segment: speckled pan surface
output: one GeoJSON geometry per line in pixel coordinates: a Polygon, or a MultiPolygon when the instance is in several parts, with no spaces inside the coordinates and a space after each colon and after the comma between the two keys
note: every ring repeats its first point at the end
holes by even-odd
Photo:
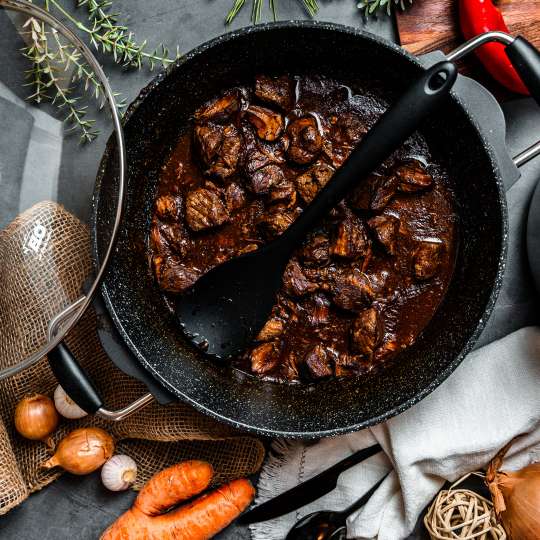
{"type": "MultiPolygon", "coordinates": [[[[334,77],[355,88],[368,86],[390,100],[422,69],[416,59],[392,43],[349,27],[304,21],[260,25],[222,36],[192,51],[143,90],[129,110],[125,122],[128,162],[128,196],[117,247],[103,286],[103,294],[114,323],[139,362],[172,393],[210,415],[241,428],[266,435],[310,438],[343,433],[374,425],[412,406],[432,391],[451,374],[472,347],[491,312],[501,284],[506,248],[507,223],[504,193],[493,153],[457,97],[450,98],[442,111],[422,128],[433,153],[450,168],[455,184],[460,240],[455,273],[444,301],[418,341],[384,369],[363,378],[293,386],[268,383],[208,361],[184,341],[148,271],[145,248],[150,209],[161,164],[197,106],[226,87],[253,80],[255,73],[318,73],[334,77]]],[[[108,160],[109,149],[105,154],[95,190],[95,256],[97,261],[107,239],[115,199],[114,160],[108,160]]]]}

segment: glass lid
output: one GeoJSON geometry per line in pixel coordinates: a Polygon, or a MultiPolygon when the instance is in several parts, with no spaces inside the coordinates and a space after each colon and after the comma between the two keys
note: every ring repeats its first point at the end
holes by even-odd
{"type": "Polygon", "coordinates": [[[70,30],[47,12],[28,2],[17,0],[0,0],[0,380],[34,364],[57,344],[82,315],[97,288],[106,266],[120,220],[124,186],[125,157],[124,144],[117,103],[101,67],[87,46],[70,30]],[[92,206],[94,185],[104,148],[111,133],[111,156],[116,156],[115,177],[101,180],[116,185],[116,216],[110,228],[106,255],[97,269],[92,258],[92,206]]]}

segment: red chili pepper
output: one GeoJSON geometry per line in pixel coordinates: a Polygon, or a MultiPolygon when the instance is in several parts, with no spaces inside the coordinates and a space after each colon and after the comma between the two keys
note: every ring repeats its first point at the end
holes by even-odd
{"type": "MultiPolygon", "coordinates": [[[[508,32],[508,28],[500,11],[495,6],[491,0],[459,0],[459,14],[461,30],[466,40],[486,32],[496,30],[508,32]]],[[[530,94],[506,55],[503,44],[492,42],[482,46],[475,51],[487,71],[500,83],[513,92],[527,95],[530,94]]]]}

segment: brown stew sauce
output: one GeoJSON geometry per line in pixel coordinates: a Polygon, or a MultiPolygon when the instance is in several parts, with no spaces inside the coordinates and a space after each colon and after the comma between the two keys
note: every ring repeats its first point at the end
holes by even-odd
{"type": "MultiPolygon", "coordinates": [[[[433,161],[425,140],[418,133],[409,140],[369,178],[358,178],[358,188],[339,204],[309,237],[288,264],[273,312],[251,348],[233,362],[236,367],[270,380],[307,382],[334,376],[359,375],[381,365],[412,344],[431,319],[445,293],[453,272],[456,244],[456,218],[448,174],[441,165],[433,161]]],[[[282,233],[328,180],[384,109],[386,104],[368,92],[356,93],[338,82],[320,77],[257,77],[252,87],[230,88],[195,112],[192,126],[179,139],[163,169],[158,187],[149,236],[149,254],[153,273],[166,298],[173,301],[209,269],[230,258],[255,249],[282,233]]]]}

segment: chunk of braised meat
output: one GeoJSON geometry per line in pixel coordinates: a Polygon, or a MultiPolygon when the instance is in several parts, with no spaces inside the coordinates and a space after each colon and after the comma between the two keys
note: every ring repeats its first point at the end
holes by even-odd
{"type": "Polygon", "coordinates": [[[281,369],[280,371],[283,377],[287,380],[295,380],[299,378],[298,359],[297,355],[298,353],[294,350],[290,350],[283,356],[282,361],[281,369]]]}
{"type": "Polygon", "coordinates": [[[330,179],[334,173],[334,169],[330,166],[322,162],[318,162],[311,167],[308,171],[299,175],[295,181],[298,192],[306,204],[310,204],[319,191],[330,179]]]}
{"type": "Polygon", "coordinates": [[[156,214],[161,220],[168,221],[173,221],[177,220],[180,214],[181,210],[181,199],[180,197],[167,194],[168,195],[163,195],[157,198],[155,202],[155,210],[156,214]]]}
{"type": "Polygon", "coordinates": [[[388,176],[380,176],[373,188],[373,192],[370,204],[370,210],[379,211],[385,208],[394,196],[398,188],[398,180],[396,176],[392,175],[388,176]]]}
{"type": "Polygon", "coordinates": [[[317,293],[312,296],[311,302],[308,309],[308,314],[307,319],[311,326],[318,326],[327,323],[329,319],[330,311],[330,302],[324,293],[317,293]]]}
{"type": "Polygon", "coordinates": [[[367,211],[369,210],[378,211],[384,209],[394,196],[398,188],[398,179],[393,175],[387,175],[373,174],[359,181],[359,185],[348,195],[347,200],[350,206],[355,209],[367,211]]]}
{"type": "Polygon", "coordinates": [[[409,160],[406,162],[401,164],[393,170],[399,182],[398,189],[403,192],[412,193],[424,190],[432,186],[433,182],[433,178],[426,170],[423,164],[417,160],[409,160]]]}
{"type": "Polygon", "coordinates": [[[398,232],[399,234],[400,219],[391,215],[379,215],[368,220],[368,224],[378,241],[385,249],[388,254],[392,255],[396,255],[398,232]]]}
{"type": "Polygon", "coordinates": [[[287,128],[287,134],[289,135],[290,141],[287,151],[287,155],[289,159],[298,164],[304,165],[312,162],[322,150],[323,138],[320,132],[315,118],[311,116],[306,116],[298,118],[290,123],[287,128]]]}
{"type": "Polygon", "coordinates": [[[313,234],[309,237],[307,242],[301,250],[300,255],[302,262],[307,266],[322,266],[328,263],[330,255],[330,243],[327,235],[323,233],[316,234],[313,234]]]}
{"type": "Polygon", "coordinates": [[[366,125],[362,121],[357,114],[351,112],[347,112],[333,119],[331,133],[332,140],[341,145],[346,145],[352,147],[358,143],[368,130],[366,125]]]}
{"type": "Polygon", "coordinates": [[[363,359],[361,355],[352,354],[349,352],[340,352],[338,356],[335,361],[335,375],[338,377],[345,377],[350,376],[357,372],[362,365],[363,359]]]}
{"type": "Polygon", "coordinates": [[[246,195],[244,190],[237,183],[231,182],[225,190],[225,200],[226,206],[228,211],[231,212],[235,211],[243,207],[246,203],[246,195]]]}
{"type": "Polygon", "coordinates": [[[432,278],[437,272],[441,263],[444,250],[444,246],[442,242],[422,241],[414,253],[413,266],[414,276],[419,280],[426,280],[432,278]]]}
{"type": "Polygon", "coordinates": [[[250,176],[251,182],[251,187],[254,193],[259,194],[265,194],[269,193],[271,188],[283,181],[285,177],[282,168],[276,165],[270,164],[258,169],[250,176]]]}
{"type": "Polygon", "coordinates": [[[366,132],[367,128],[356,114],[352,112],[347,112],[337,116],[330,117],[330,124],[329,137],[323,140],[323,151],[330,160],[335,168],[340,167],[350,154],[352,150],[366,132]]]}
{"type": "Polygon", "coordinates": [[[277,295],[277,300],[273,310],[273,315],[282,319],[288,323],[298,322],[299,318],[299,308],[298,304],[283,293],[279,291],[277,295]]]}
{"type": "Polygon", "coordinates": [[[307,276],[304,273],[302,268],[296,259],[292,258],[287,265],[283,275],[283,289],[292,296],[301,296],[315,291],[319,288],[317,284],[309,280],[307,276]]]}
{"type": "Polygon", "coordinates": [[[288,180],[284,179],[273,187],[270,192],[268,198],[268,203],[274,203],[279,202],[284,204],[288,207],[292,207],[296,205],[297,199],[297,192],[294,184],[288,180]]]}
{"type": "Polygon", "coordinates": [[[284,329],[284,321],[277,317],[272,317],[267,320],[265,324],[258,334],[257,339],[259,341],[268,341],[276,338],[280,336],[284,329]]]}
{"type": "Polygon", "coordinates": [[[189,237],[183,226],[179,223],[164,223],[154,220],[151,227],[150,234],[150,247],[162,254],[167,254],[171,251],[179,255],[185,255],[189,249],[190,243],[189,237]]]}
{"type": "Polygon", "coordinates": [[[220,225],[228,221],[230,216],[222,194],[214,185],[208,182],[206,187],[197,188],[189,192],[186,197],[186,221],[189,227],[194,231],[199,231],[220,225]]]}
{"type": "Polygon", "coordinates": [[[217,157],[219,151],[223,140],[223,126],[210,123],[206,124],[196,125],[194,129],[194,140],[199,152],[200,157],[205,166],[211,166],[214,161],[217,157]]]}
{"type": "Polygon", "coordinates": [[[279,138],[283,131],[283,118],[281,114],[264,107],[252,105],[244,112],[248,120],[255,128],[259,138],[265,141],[272,142],[279,138]]]}
{"type": "Polygon", "coordinates": [[[194,115],[196,121],[201,122],[206,122],[210,120],[217,122],[230,119],[230,117],[240,110],[241,106],[241,102],[240,93],[236,90],[232,90],[203,106],[196,111],[194,115]]]}
{"type": "Polygon", "coordinates": [[[274,341],[272,342],[266,342],[255,347],[250,353],[251,367],[252,371],[259,374],[265,374],[276,368],[279,360],[280,353],[278,344],[274,341]]]}
{"type": "Polygon", "coordinates": [[[353,322],[350,331],[350,340],[352,352],[364,355],[370,358],[381,342],[384,335],[384,327],[382,319],[377,309],[373,307],[361,311],[353,322]]]}
{"type": "Polygon", "coordinates": [[[359,311],[369,306],[373,301],[375,294],[368,277],[357,268],[353,268],[338,272],[330,286],[330,291],[332,295],[332,300],[335,305],[343,309],[350,311],[359,311]]]}
{"type": "Polygon", "coordinates": [[[381,176],[377,174],[371,174],[365,178],[359,179],[358,184],[347,196],[346,199],[350,207],[354,209],[368,211],[370,207],[374,187],[381,176]]]}
{"type": "Polygon", "coordinates": [[[184,291],[193,285],[202,273],[197,269],[182,263],[179,257],[171,256],[155,256],[152,261],[156,278],[161,289],[173,293],[179,293],[184,291]]]}
{"type": "Polygon", "coordinates": [[[194,134],[196,145],[199,150],[199,154],[204,165],[207,167],[206,174],[214,175],[221,178],[228,178],[237,172],[240,164],[243,151],[242,135],[233,124],[224,126],[209,123],[195,126],[194,134]]]}
{"type": "Polygon", "coordinates": [[[277,143],[270,145],[258,139],[254,136],[253,131],[249,128],[244,127],[243,130],[244,139],[246,143],[245,172],[249,176],[261,168],[271,164],[278,165],[285,163],[284,155],[285,149],[281,143],[284,138],[279,139],[277,143]]]}
{"type": "Polygon", "coordinates": [[[285,205],[278,204],[261,216],[258,222],[258,226],[267,237],[271,239],[283,233],[294,221],[298,216],[301,210],[297,208],[289,208],[285,205]]]}
{"type": "Polygon", "coordinates": [[[294,90],[291,81],[288,76],[273,77],[262,75],[258,75],[255,80],[255,94],[260,100],[278,107],[283,110],[287,110],[292,107],[294,99],[294,90]]]}
{"type": "Polygon", "coordinates": [[[383,360],[395,355],[399,350],[399,345],[395,339],[390,339],[384,342],[375,352],[373,356],[374,360],[378,361],[383,360]]]}
{"type": "Polygon", "coordinates": [[[327,349],[320,344],[317,344],[310,349],[304,357],[304,361],[312,377],[317,379],[331,376],[333,373],[331,358],[332,358],[327,349]]]}
{"type": "Polygon", "coordinates": [[[361,257],[365,257],[368,253],[370,249],[370,243],[363,221],[351,212],[338,224],[337,230],[330,246],[330,255],[347,259],[357,259],[361,257]]]}

